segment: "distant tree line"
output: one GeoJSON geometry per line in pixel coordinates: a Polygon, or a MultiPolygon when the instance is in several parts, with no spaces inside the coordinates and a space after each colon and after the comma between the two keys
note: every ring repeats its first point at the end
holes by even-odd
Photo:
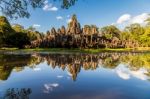
{"type": "Polygon", "coordinates": [[[150,47],[150,23],[149,19],[145,20],[146,22],[147,20],[147,25],[143,26],[139,24],[135,23],[128,26],[123,29],[125,30],[119,30],[116,26],[112,25],[103,27],[104,28],[99,28],[95,25],[86,25],[82,28],[76,17],[76,15],[73,15],[71,20],[72,21],[68,23],[67,29],[65,26],[61,26],[63,27],[57,29],[53,28],[49,31],[46,32],[48,33],[41,33],[35,30],[32,26],[27,29],[24,29],[24,27],[18,24],[12,25],[12,27],[6,18],[6,17],[1,16],[0,19],[0,47],[8,47],[29,48],[127,48],[146,47],[150,47]]]}

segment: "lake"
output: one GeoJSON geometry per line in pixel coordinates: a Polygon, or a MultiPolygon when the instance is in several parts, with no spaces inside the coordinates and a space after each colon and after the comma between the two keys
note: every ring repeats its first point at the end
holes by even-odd
{"type": "Polygon", "coordinates": [[[150,99],[150,53],[145,53],[123,52],[117,53],[118,52],[107,53],[109,52],[103,53],[94,54],[80,53],[50,53],[46,52],[40,53],[35,52],[33,53],[16,53],[8,52],[6,53],[1,53],[0,56],[0,99],[150,99]]]}

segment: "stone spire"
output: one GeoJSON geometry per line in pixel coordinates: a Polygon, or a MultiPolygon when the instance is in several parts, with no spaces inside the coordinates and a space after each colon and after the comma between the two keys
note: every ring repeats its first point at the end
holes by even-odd
{"type": "Polygon", "coordinates": [[[80,23],[78,23],[76,16],[77,15],[73,15],[71,19],[71,21],[68,25],[67,34],[77,34],[81,33],[80,23]]]}
{"type": "Polygon", "coordinates": [[[64,26],[61,27],[61,32],[62,34],[66,34],[66,30],[64,26]]]}
{"type": "Polygon", "coordinates": [[[51,35],[56,35],[57,32],[56,31],[54,27],[51,29],[51,35]]]}

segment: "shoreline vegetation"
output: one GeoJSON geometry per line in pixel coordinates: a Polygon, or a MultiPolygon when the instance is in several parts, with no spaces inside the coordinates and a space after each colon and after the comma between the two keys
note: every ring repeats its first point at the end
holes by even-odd
{"type": "Polygon", "coordinates": [[[12,48],[0,48],[0,52],[10,51],[13,52],[19,51],[24,52],[74,52],[89,53],[94,53],[109,52],[150,52],[150,47],[141,47],[137,48],[117,48],[113,49],[109,48],[93,49],[86,49],[72,48],[34,48],[26,49],[12,48]]]}
{"type": "Polygon", "coordinates": [[[86,25],[82,28],[81,26],[77,19],[76,15],[73,15],[70,22],[68,23],[67,27],[63,26],[62,27],[57,29],[53,27],[45,33],[39,33],[41,32],[35,30],[35,28],[31,27],[27,28],[29,29],[24,29],[24,27],[20,25],[16,24],[17,25],[11,25],[7,19],[6,17],[1,16],[0,19],[0,47],[1,49],[5,49],[9,48],[13,50],[18,49],[20,49],[20,51],[51,51],[55,52],[59,51],[64,52],[89,52],[94,53],[108,51],[119,51],[117,52],[126,51],[135,51],[133,52],[140,51],[149,51],[150,49],[150,20],[147,19],[147,25],[143,26],[139,24],[132,24],[129,26],[125,27],[122,31],[114,25],[107,26],[100,28],[99,28],[95,25],[86,25]]]}

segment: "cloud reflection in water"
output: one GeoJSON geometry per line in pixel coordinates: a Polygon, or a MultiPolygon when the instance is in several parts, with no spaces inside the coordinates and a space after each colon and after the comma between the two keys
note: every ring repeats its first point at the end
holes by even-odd
{"type": "Polygon", "coordinates": [[[48,84],[44,84],[44,88],[43,92],[47,94],[48,94],[54,90],[55,88],[59,87],[59,84],[57,83],[50,83],[48,84]]]}
{"type": "Polygon", "coordinates": [[[118,65],[118,66],[115,70],[115,71],[119,77],[125,80],[127,80],[131,78],[131,76],[141,80],[147,80],[150,78],[146,75],[147,71],[147,70],[143,68],[138,69],[140,70],[134,71],[133,71],[128,68],[127,67],[126,65],[122,64],[118,65]]]}

